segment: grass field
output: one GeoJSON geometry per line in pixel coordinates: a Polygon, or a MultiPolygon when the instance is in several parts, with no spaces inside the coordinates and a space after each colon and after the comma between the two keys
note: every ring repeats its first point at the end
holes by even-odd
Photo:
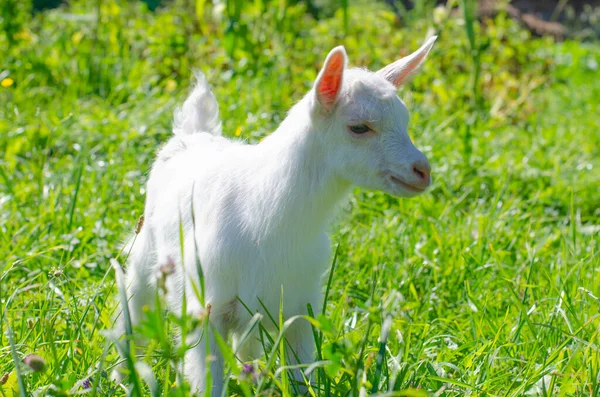
{"type": "MultiPolygon", "coordinates": [[[[121,244],[143,211],[145,179],[158,146],[169,137],[172,112],[188,91],[192,67],[205,71],[219,101],[226,134],[255,142],[273,130],[290,106],[308,90],[329,48],[344,43],[351,63],[375,69],[415,50],[426,36],[435,32],[440,36],[423,71],[409,88],[399,91],[412,113],[410,135],[432,162],[434,184],[427,194],[409,201],[357,189],[333,229],[338,252],[325,315],[317,318],[315,332],[320,358],[315,396],[403,395],[412,396],[599,396],[600,384],[600,44],[533,38],[503,14],[481,25],[461,8],[450,18],[444,10],[422,5],[400,22],[383,4],[348,5],[314,20],[303,6],[232,1],[220,10],[203,1],[174,1],[152,13],[138,2],[74,1],[67,7],[31,15],[22,1],[7,1],[0,11],[0,214],[0,395],[128,395],[105,375],[119,358],[102,331],[111,327],[118,295],[109,259],[118,257],[121,244]],[[46,371],[36,372],[19,362],[32,353],[44,358],[46,371]],[[383,322],[392,322],[388,339],[380,338],[383,322]]],[[[131,395],[187,395],[172,364],[181,356],[166,332],[177,319],[158,315],[142,331],[156,340],[145,349],[136,349],[137,361],[146,363],[154,372],[139,371],[143,380],[131,395]]],[[[292,395],[274,345],[249,375],[250,368],[231,360],[231,395],[292,395]]]]}

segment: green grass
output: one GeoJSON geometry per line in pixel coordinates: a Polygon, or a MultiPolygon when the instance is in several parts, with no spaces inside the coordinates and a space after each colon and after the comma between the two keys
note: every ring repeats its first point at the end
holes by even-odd
{"type": "MultiPolygon", "coordinates": [[[[123,238],[132,231],[143,209],[144,185],[156,148],[169,137],[172,110],[186,96],[192,67],[205,71],[220,102],[225,132],[254,142],[274,129],[285,113],[309,88],[329,48],[344,43],[352,64],[378,68],[416,49],[430,31],[441,35],[423,71],[409,88],[398,92],[412,110],[411,135],[433,164],[434,185],[426,195],[406,201],[358,189],[338,220],[333,240],[339,248],[325,315],[314,321],[318,352],[328,366],[318,368],[318,396],[349,396],[364,392],[443,396],[600,395],[600,189],[600,48],[599,44],[532,38],[503,14],[481,26],[475,21],[460,22],[463,15],[433,18],[427,6],[402,25],[381,5],[350,5],[314,21],[302,4],[290,7],[231,1],[219,18],[209,3],[176,1],[152,14],[140,4],[101,0],[93,4],[74,0],[69,7],[30,16],[26,9],[3,7],[0,38],[0,317],[0,374],[10,374],[0,393],[10,397],[22,381],[18,395],[83,393],[83,380],[91,379],[91,396],[127,395],[105,375],[118,359],[102,331],[111,327],[118,294],[109,259],[118,257],[123,238]],[[47,370],[38,374],[14,363],[32,352],[45,358],[47,370]],[[379,340],[385,319],[392,324],[388,340],[379,340]]],[[[149,364],[157,383],[154,395],[186,395],[173,364],[181,354],[167,333],[175,322],[197,327],[192,321],[154,314],[142,331],[155,339],[146,349],[135,348],[135,361],[149,364]]],[[[259,384],[267,395],[295,389],[283,384],[277,345],[267,342],[269,355],[257,364],[265,369],[255,384],[232,359],[230,392],[253,396],[259,384]]],[[[151,395],[146,383],[153,377],[140,370],[141,395],[151,395]]]]}

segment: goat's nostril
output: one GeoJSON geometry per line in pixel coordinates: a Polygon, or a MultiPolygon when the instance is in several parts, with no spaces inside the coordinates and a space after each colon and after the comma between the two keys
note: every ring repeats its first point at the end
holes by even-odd
{"type": "Polygon", "coordinates": [[[415,166],[413,166],[413,171],[422,179],[426,178],[425,177],[425,176],[424,172],[420,170],[415,166]]]}
{"type": "Polygon", "coordinates": [[[414,164],[413,167],[413,172],[418,176],[420,180],[426,182],[429,180],[430,176],[430,168],[428,164],[414,164]]]}
{"type": "Polygon", "coordinates": [[[415,165],[413,168],[414,173],[418,175],[420,179],[424,179],[422,180],[428,179],[428,171],[422,169],[415,165]]]}

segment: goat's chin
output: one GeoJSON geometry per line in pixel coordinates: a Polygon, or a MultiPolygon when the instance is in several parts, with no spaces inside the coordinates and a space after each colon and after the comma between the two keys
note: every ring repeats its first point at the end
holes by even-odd
{"type": "Polygon", "coordinates": [[[392,182],[388,182],[383,190],[389,194],[397,197],[408,198],[413,198],[421,195],[427,191],[427,188],[423,189],[416,190],[410,186],[404,186],[400,184],[392,182]]]}
{"type": "Polygon", "coordinates": [[[425,192],[418,192],[406,190],[404,190],[400,188],[395,188],[393,189],[387,189],[385,190],[387,193],[396,197],[403,198],[413,198],[421,195],[425,192]]]}

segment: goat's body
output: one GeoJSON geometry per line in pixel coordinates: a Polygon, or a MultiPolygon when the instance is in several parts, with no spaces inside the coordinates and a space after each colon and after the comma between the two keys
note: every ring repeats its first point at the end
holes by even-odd
{"type": "MultiPolygon", "coordinates": [[[[320,312],[321,278],[328,268],[330,259],[330,246],[326,228],[335,206],[345,194],[349,185],[328,174],[326,164],[315,159],[310,132],[289,128],[295,124],[292,116],[288,124],[256,146],[228,140],[218,135],[202,132],[174,135],[160,151],[148,181],[144,225],[132,250],[129,268],[129,291],[132,316],[135,323],[143,306],[150,304],[156,287],[156,277],[167,263],[175,264],[174,272],[166,279],[168,309],[179,314],[185,298],[188,313],[195,315],[204,311],[193,286],[199,288],[199,264],[204,276],[206,305],[210,305],[210,320],[215,329],[225,337],[231,333],[236,340],[254,313],[259,312],[267,319],[269,315],[277,318],[282,304],[284,317],[308,313],[307,305],[320,312]],[[183,233],[183,258],[181,246],[181,229],[183,233]]],[[[307,323],[293,325],[287,337],[294,352],[303,362],[311,359],[312,333],[307,323]]],[[[205,344],[201,343],[186,356],[186,372],[193,388],[203,390],[204,380],[205,344]]],[[[260,351],[257,338],[251,337],[239,351],[250,359],[260,351]]],[[[222,370],[222,362],[217,360],[210,372],[218,379],[222,370]]],[[[220,395],[220,386],[216,384],[212,395],[220,395]]],[[[274,326],[268,319],[262,323],[268,329],[274,326]]],[[[298,371],[298,381],[303,379],[298,371]]]]}
{"type": "MultiPolygon", "coordinates": [[[[202,266],[206,288],[206,300],[211,306],[211,315],[224,314],[234,324],[245,325],[244,319],[250,318],[238,299],[254,311],[263,312],[258,297],[275,316],[278,312],[283,287],[283,309],[288,314],[305,313],[306,304],[310,303],[318,310],[316,298],[306,301],[307,288],[318,292],[321,277],[329,262],[329,245],[325,228],[325,219],[314,220],[306,211],[297,212],[291,208],[296,200],[291,196],[295,193],[303,195],[303,202],[307,192],[301,180],[292,180],[295,173],[285,166],[280,170],[283,175],[274,175],[272,162],[279,161],[280,153],[269,153],[268,144],[245,145],[200,132],[195,139],[173,153],[170,148],[191,137],[174,136],[159,155],[157,163],[150,175],[145,213],[145,237],[151,239],[156,252],[153,273],[157,274],[161,266],[170,261],[181,265],[180,227],[183,227],[184,243],[183,267],[189,280],[199,285],[197,262],[202,266]],[[295,222],[285,216],[284,211],[294,212],[295,222]],[[292,191],[281,183],[295,185],[292,191]]],[[[184,296],[178,280],[182,275],[178,274],[173,279],[173,286],[168,296],[171,308],[178,311],[184,296]]],[[[188,298],[194,295],[192,290],[187,290],[188,298]]],[[[192,310],[202,309],[188,303],[192,310]]]]}

